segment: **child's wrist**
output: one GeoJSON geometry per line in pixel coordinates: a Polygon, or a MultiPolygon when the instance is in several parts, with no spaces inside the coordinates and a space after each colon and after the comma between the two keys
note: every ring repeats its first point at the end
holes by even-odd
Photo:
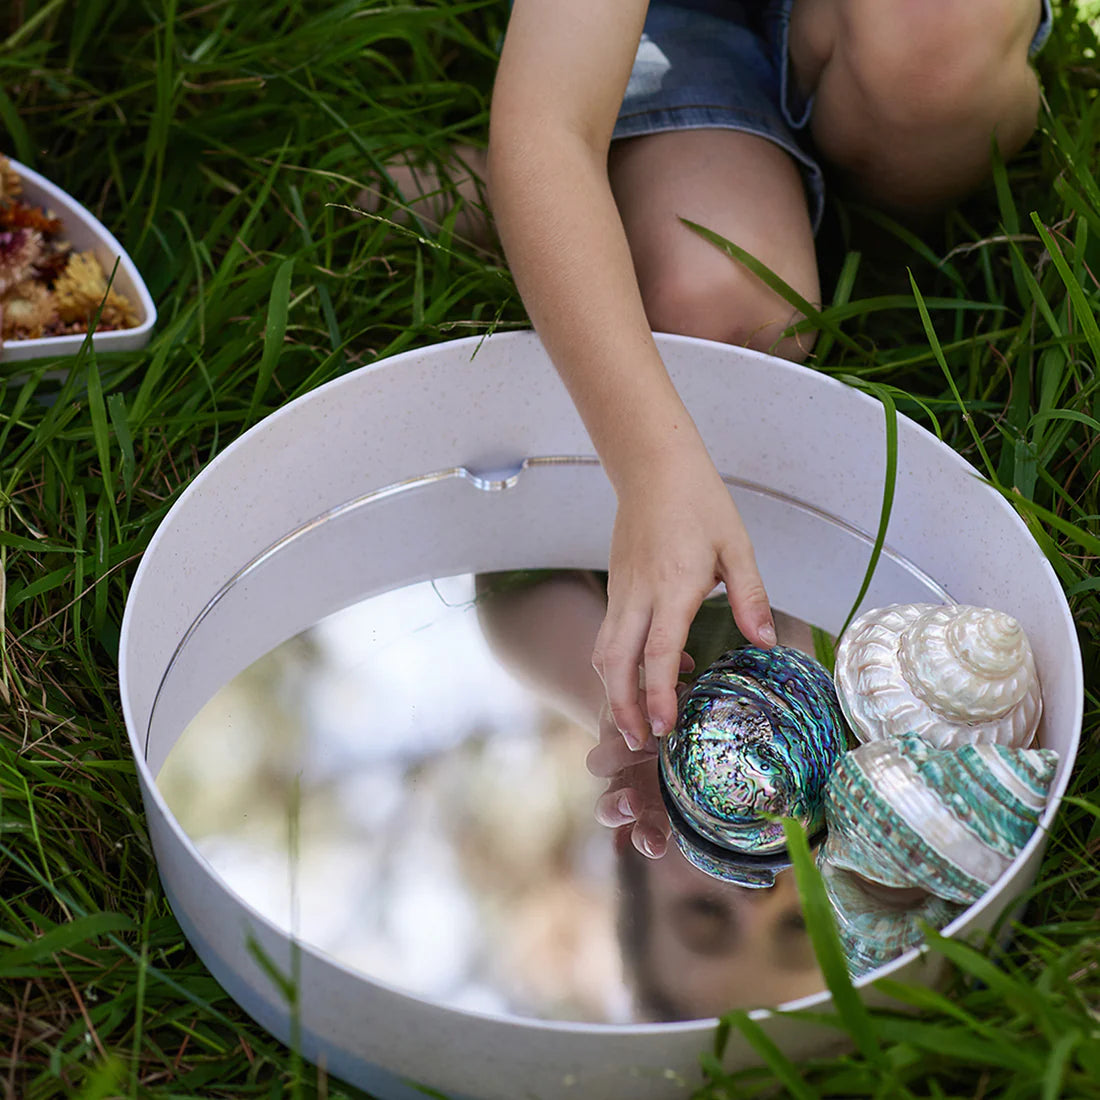
{"type": "Polygon", "coordinates": [[[629,447],[617,454],[614,468],[604,464],[618,498],[660,491],[662,485],[666,484],[673,488],[684,483],[685,479],[695,480],[715,470],[706,447],[693,423],[688,419],[686,424],[633,441],[629,447]]]}

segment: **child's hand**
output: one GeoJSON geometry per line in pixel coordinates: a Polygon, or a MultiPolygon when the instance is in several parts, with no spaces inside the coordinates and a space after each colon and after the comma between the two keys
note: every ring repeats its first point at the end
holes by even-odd
{"type": "Polygon", "coordinates": [[[628,748],[605,707],[599,726],[599,744],[589,752],[586,763],[591,774],[609,780],[608,788],[595,804],[595,816],[599,823],[611,828],[630,826],[631,841],[638,851],[651,858],[661,858],[667,848],[670,825],[660,794],[655,746],[633,751],[628,748]]]}
{"type": "Polygon", "coordinates": [[[728,490],[704,451],[688,454],[683,461],[649,466],[648,477],[619,490],[619,506],[612,538],[607,613],[597,639],[592,661],[605,686],[612,719],[632,749],[645,745],[651,731],[658,737],[671,730],[676,718],[676,681],[690,624],[706,595],[723,580],[736,623],[748,640],[767,647],[776,643],[775,630],[768,601],[754,558],[752,547],[728,490]]]}

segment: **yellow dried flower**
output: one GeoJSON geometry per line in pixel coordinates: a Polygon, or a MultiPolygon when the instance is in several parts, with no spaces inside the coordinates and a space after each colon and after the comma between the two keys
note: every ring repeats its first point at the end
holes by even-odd
{"type": "Polygon", "coordinates": [[[63,322],[90,322],[107,294],[99,325],[101,329],[135,328],[139,322],[133,306],[124,296],[113,288],[108,293],[106,276],[93,252],[72,253],[66,267],[55,281],[53,292],[59,316],[63,322]]]}
{"type": "Polygon", "coordinates": [[[22,191],[21,180],[7,157],[0,153],[0,204],[6,203],[20,195],[22,191]]]}
{"type": "Polygon", "coordinates": [[[37,339],[43,337],[45,329],[57,322],[57,314],[50,294],[46,287],[28,278],[14,287],[0,299],[0,335],[4,339],[37,339]]]}

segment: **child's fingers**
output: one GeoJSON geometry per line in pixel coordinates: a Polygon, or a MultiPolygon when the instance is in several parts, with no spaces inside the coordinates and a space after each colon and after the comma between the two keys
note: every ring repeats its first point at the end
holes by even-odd
{"type": "Polygon", "coordinates": [[[631,788],[620,788],[606,791],[597,801],[594,814],[598,823],[607,827],[616,828],[633,823],[630,840],[638,851],[650,858],[660,858],[666,851],[670,828],[667,815],[647,807],[641,793],[631,788]]]}
{"type": "Polygon", "coordinates": [[[599,824],[613,828],[636,821],[638,812],[636,792],[629,788],[607,790],[597,801],[595,807],[595,818],[599,824]]]}
{"type": "Polygon", "coordinates": [[[728,601],[736,623],[749,642],[768,648],[776,644],[777,638],[769,600],[757,567],[751,545],[747,543],[729,558],[723,556],[724,574],[728,601]]]}
{"type": "Polygon", "coordinates": [[[601,738],[600,742],[586,756],[586,766],[590,774],[602,778],[611,778],[621,773],[623,770],[654,759],[656,754],[654,750],[631,751],[620,734],[616,730],[612,738],[601,738]]]}
{"type": "Polygon", "coordinates": [[[644,855],[653,859],[661,858],[667,850],[670,828],[667,816],[655,814],[643,814],[636,822],[631,834],[631,839],[635,848],[644,855]]]}
{"type": "Polygon", "coordinates": [[[639,702],[639,668],[649,624],[649,612],[631,609],[626,616],[614,615],[610,608],[598,634],[592,662],[604,685],[613,722],[631,748],[637,750],[646,744],[650,732],[647,717],[639,702]]]}
{"type": "Polygon", "coordinates": [[[676,687],[679,673],[683,670],[683,648],[692,619],[699,606],[688,603],[666,605],[656,608],[650,627],[645,647],[644,685],[646,710],[653,735],[658,738],[669,732],[675,723],[677,711],[676,687]]]}
{"type": "Polygon", "coordinates": [[[602,825],[612,828],[633,824],[631,831],[631,841],[636,849],[649,858],[660,858],[667,850],[669,828],[667,816],[638,808],[638,792],[628,788],[607,791],[596,803],[595,814],[597,821],[602,825]]]}

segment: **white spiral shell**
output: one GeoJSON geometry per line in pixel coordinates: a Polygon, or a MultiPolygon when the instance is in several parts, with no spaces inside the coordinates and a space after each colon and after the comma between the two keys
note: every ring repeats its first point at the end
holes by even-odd
{"type": "Polygon", "coordinates": [[[842,635],[836,651],[835,682],[842,709],[857,738],[865,742],[914,732],[939,748],[986,743],[1022,748],[1032,743],[1042,710],[1039,681],[1030,644],[1016,619],[993,609],[961,605],[905,604],[868,611],[854,621],[842,635]]]}

